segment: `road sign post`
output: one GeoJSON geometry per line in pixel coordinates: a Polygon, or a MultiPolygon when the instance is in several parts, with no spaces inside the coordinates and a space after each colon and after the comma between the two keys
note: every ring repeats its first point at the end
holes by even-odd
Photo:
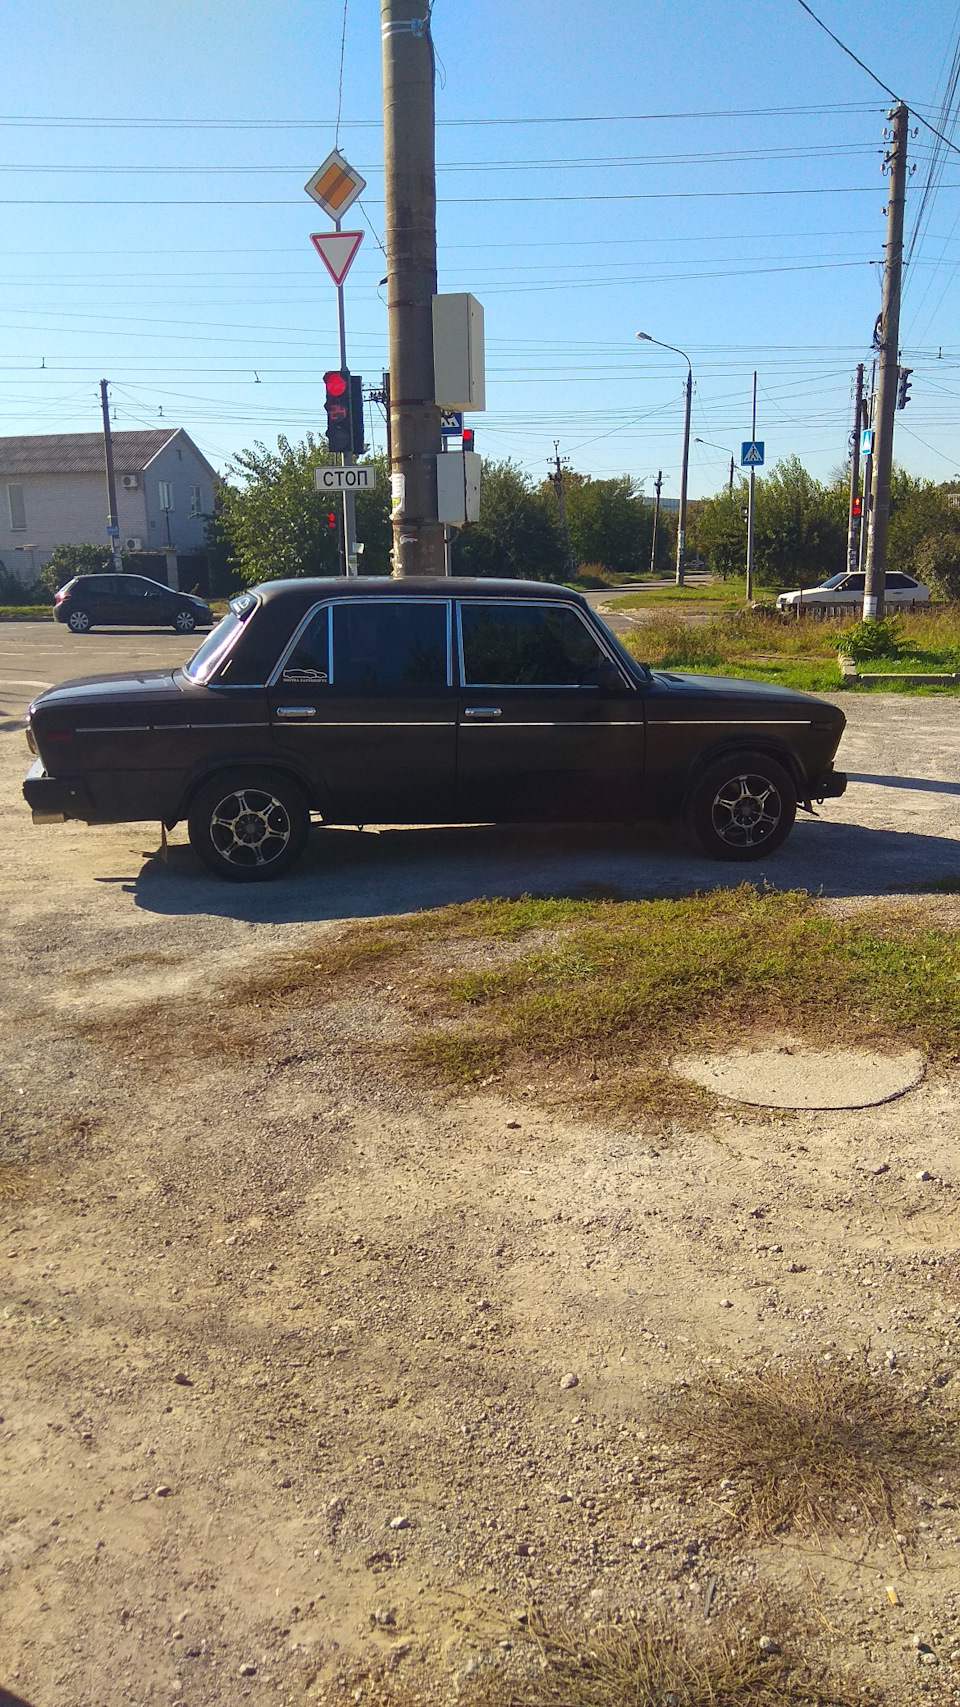
{"type": "Polygon", "coordinates": [[[751,441],[741,444],[741,465],[749,467],[749,485],[746,564],[746,601],[751,602],[753,595],[755,474],[756,468],[764,463],[764,442],[756,440],[756,419],[757,373],[753,372],[751,441]]]}
{"type": "MultiPolygon", "coordinates": [[[[335,223],[336,231],[330,234],[311,234],[311,241],[337,287],[337,294],[340,370],[347,370],[345,319],[343,282],[362,240],[363,232],[342,232],[340,228],[342,217],[358,198],[366,186],[365,179],[352,168],[338,149],[333,149],[303,188],[335,223]]],[[[342,487],[343,503],[343,549],[345,573],[348,577],[358,575],[354,487],[342,487]]],[[[344,451],[341,456],[344,469],[354,464],[354,451],[344,451]]]]}

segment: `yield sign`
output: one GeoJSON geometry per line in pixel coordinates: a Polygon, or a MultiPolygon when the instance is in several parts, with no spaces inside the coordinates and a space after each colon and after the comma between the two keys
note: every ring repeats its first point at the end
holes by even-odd
{"type": "Polygon", "coordinates": [[[364,234],[362,230],[309,235],[310,239],[334,282],[338,287],[343,283],[362,240],[364,234]]]}

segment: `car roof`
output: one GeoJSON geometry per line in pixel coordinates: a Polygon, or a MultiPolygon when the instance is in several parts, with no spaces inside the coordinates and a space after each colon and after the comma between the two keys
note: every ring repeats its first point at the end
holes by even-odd
{"type": "Polygon", "coordinates": [[[520,598],[541,598],[546,594],[577,602],[583,602],[578,591],[550,582],[470,577],[423,576],[395,578],[387,576],[349,577],[338,576],[323,578],[297,578],[260,582],[250,589],[265,602],[292,597],[318,599],[331,595],[399,597],[475,596],[520,598]]]}

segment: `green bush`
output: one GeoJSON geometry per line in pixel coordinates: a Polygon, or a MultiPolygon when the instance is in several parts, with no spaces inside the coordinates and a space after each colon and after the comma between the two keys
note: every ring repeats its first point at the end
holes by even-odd
{"type": "Polygon", "coordinates": [[[39,579],[41,586],[53,593],[77,575],[103,573],[109,571],[114,564],[110,548],[91,544],[62,544],[55,547],[50,557],[40,570],[39,579]]]}
{"type": "Polygon", "coordinates": [[[896,618],[885,618],[876,622],[858,622],[850,628],[831,637],[839,652],[851,657],[857,662],[882,659],[898,660],[903,654],[902,631],[896,618]]]}
{"type": "Polygon", "coordinates": [[[914,561],[918,577],[944,599],[952,601],[960,600],[960,531],[948,531],[940,533],[927,535],[920,543],[915,552],[914,561]]]}

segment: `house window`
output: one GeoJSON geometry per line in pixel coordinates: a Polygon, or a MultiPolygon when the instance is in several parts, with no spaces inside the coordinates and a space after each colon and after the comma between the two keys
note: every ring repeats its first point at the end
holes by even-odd
{"type": "Polygon", "coordinates": [[[174,508],[173,486],[171,482],[163,481],[159,481],[159,499],[160,509],[165,512],[172,512],[174,508]]]}
{"type": "Polygon", "coordinates": [[[189,513],[191,517],[199,517],[202,513],[202,493],[200,485],[192,485],[190,489],[190,508],[189,513]]]}
{"type": "Polygon", "coordinates": [[[23,486],[19,484],[7,484],[7,491],[8,505],[11,531],[26,531],[27,524],[25,514],[24,491],[23,486]]]}

